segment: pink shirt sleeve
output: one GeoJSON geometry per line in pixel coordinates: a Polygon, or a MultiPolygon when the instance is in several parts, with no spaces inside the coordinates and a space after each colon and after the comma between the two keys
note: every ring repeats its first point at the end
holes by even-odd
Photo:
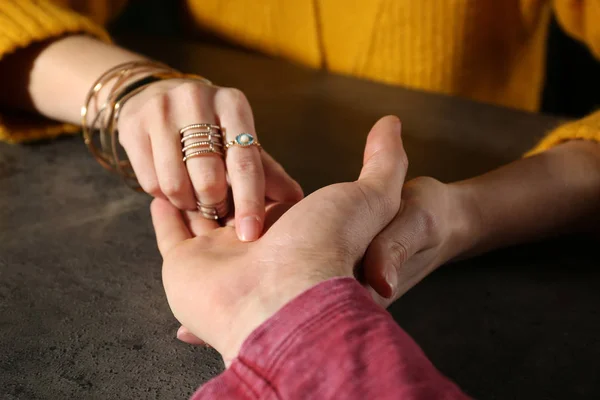
{"type": "Polygon", "coordinates": [[[430,362],[419,347],[396,323],[388,312],[373,302],[368,292],[353,278],[337,278],[323,282],[300,295],[253,332],[244,343],[239,355],[225,372],[207,383],[193,395],[192,400],[211,399],[380,399],[468,399],[455,384],[443,376],[430,362]]]}

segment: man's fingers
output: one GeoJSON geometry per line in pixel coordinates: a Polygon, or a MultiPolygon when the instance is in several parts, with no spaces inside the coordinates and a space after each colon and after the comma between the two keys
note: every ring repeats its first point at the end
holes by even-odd
{"type": "Polygon", "coordinates": [[[163,257],[175,246],[192,237],[187,227],[184,219],[180,211],[167,200],[156,198],[151,202],[151,214],[157,240],[158,247],[160,252],[163,257]]]}
{"type": "Polygon", "coordinates": [[[401,122],[396,116],[386,116],[378,121],[374,126],[369,134],[364,154],[363,165],[358,181],[362,186],[366,186],[380,193],[386,193],[387,197],[398,202],[394,205],[399,206],[401,192],[408,166],[408,160],[404,150],[401,135],[401,122]]]}
{"type": "Polygon", "coordinates": [[[185,343],[193,345],[207,345],[204,341],[196,336],[189,330],[183,326],[181,326],[178,330],[176,335],[177,339],[185,343]]]}

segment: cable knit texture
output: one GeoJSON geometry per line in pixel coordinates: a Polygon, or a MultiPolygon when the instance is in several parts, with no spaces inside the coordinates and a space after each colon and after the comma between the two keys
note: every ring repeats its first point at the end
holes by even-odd
{"type": "MultiPolygon", "coordinates": [[[[416,89],[464,97],[488,103],[532,111],[538,110],[544,76],[545,44],[550,15],[553,10],[567,33],[588,45],[593,54],[600,56],[600,0],[518,0],[496,1],[464,0],[261,0],[260,5],[254,0],[188,0],[182,1],[193,24],[249,48],[316,68],[326,68],[334,72],[416,89]]],[[[49,1],[17,0],[0,0],[0,57],[37,41],[73,32],[86,32],[107,40],[101,25],[123,7],[124,0],[59,0],[49,1]],[[95,21],[72,12],[66,6],[88,15],[95,21]]],[[[579,128],[561,127],[540,144],[539,151],[572,137],[600,140],[597,114],[577,122],[579,128]]],[[[56,134],[65,127],[56,127],[49,130],[30,129],[23,131],[8,128],[0,119],[0,139],[15,142],[56,134]]]]}
{"type": "Polygon", "coordinates": [[[526,156],[534,155],[551,148],[559,144],[569,140],[591,140],[600,142],[600,110],[582,119],[560,126],[544,138],[540,142],[536,147],[526,154],[526,156]]]}

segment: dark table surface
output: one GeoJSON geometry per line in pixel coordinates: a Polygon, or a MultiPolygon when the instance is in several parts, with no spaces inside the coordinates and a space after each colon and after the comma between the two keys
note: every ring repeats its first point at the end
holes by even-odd
{"type": "MultiPolygon", "coordinates": [[[[148,211],[149,197],[131,191],[95,163],[78,136],[29,145],[0,145],[0,399],[184,399],[200,384],[219,373],[223,365],[215,351],[179,343],[174,337],[178,325],[168,310],[161,284],[159,255],[156,249],[148,211]]],[[[438,367],[468,393],[480,399],[561,399],[600,398],[600,323],[598,318],[600,271],[592,243],[584,239],[570,238],[505,250],[439,269],[390,308],[398,323],[411,334],[438,367]]],[[[430,175],[447,182],[487,171],[517,157],[559,121],[552,118],[478,104],[464,100],[416,92],[319,72],[246,53],[175,41],[127,40],[128,45],[186,71],[204,74],[219,84],[238,87],[245,91],[253,105],[262,143],[309,192],[333,182],[353,179],[360,169],[362,148],[368,129],[382,114],[397,114],[403,119],[405,145],[411,162],[409,176],[430,175]]]]}

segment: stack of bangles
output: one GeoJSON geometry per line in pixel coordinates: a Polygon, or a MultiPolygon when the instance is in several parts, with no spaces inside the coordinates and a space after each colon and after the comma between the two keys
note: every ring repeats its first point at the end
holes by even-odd
{"type": "MultiPolygon", "coordinates": [[[[153,83],[169,79],[180,79],[195,80],[211,86],[210,81],[198,75],[181,73],[164,64],[150,61],[135,61],[118,65],[104,73],[94,84],[88,93],[81,111],[83,137],[86,145],[96,160],[105,168],[120,175],[128,185],[136,190],[141,191],[131,164],[127,158],[123,156],[123,152],[118,144],[118,120],[120,112],[127,101],[153,83]],[[100,93],[104,88],[107,93],[104,102],[100,104],[100,93]]],[[[225,142],[222,126],[208,123],[197,123],[186,126],[179,130],[184,164],[192,158],[213,153],[224,158],[226,150],[235,145],[245,147],[253,145],[260,148],[260,144],[249,133],[241,133],[233,141],[225,142]]],[[[216,204],[205,204],[197,202],[198,209],[205,218],[212,219],[224,218],[228,213],[228,198],[216,204]]]]}

